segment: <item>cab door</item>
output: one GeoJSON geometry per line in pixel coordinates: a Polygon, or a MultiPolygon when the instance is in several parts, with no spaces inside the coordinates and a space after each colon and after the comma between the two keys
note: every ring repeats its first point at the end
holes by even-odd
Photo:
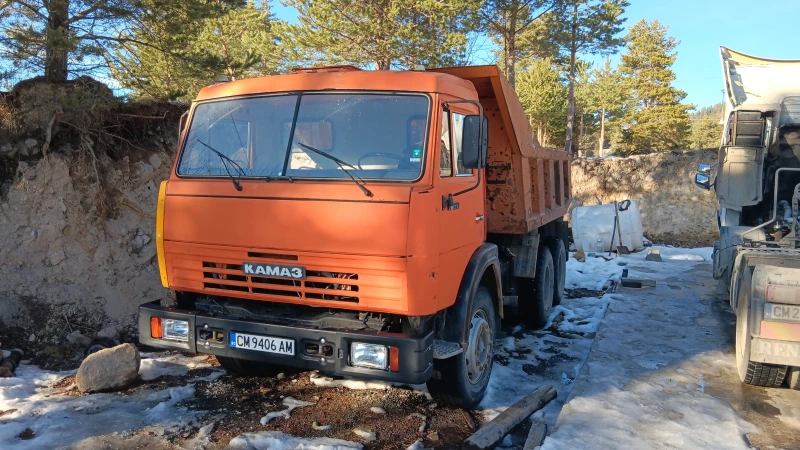
{"type": "Polygon", "coordinates": [[[438,213],[440,264],[440,294],[450,302],[454,302],[460,282],[468,261],[476,249],[485,239],[485,190],[482,185],[475,187],[478,180],[478,169],[464,169],[461,148],[464,117],[478,112],[476,107],[468,104],[448,105],[446,103],[439,107],[438,129],[439,143],[437,150],[438,169],[434,174],[437,196],[442,199],[442,207],[438,213]],[[454,195],[466,190],[470,191],[460,194],[454,195]],[[452,202],[447,202],[452,194],[452,202]]]}

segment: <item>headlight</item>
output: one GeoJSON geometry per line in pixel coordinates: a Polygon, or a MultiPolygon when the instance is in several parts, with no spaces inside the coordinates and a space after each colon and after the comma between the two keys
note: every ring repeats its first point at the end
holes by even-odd
{"type": "Polygon", "coordinates": [[[189,329],[189,325],[187,321],[171,319],[162,319],[162,339],[183,342],[188,342],[189,329]]]}
{"type": "Polygon", "coordinates": [[[384,370],[387,369],[388,352],[386,346],[374,344],[353,342],[351,345],[351,363],[353,366],[384,370]]]}

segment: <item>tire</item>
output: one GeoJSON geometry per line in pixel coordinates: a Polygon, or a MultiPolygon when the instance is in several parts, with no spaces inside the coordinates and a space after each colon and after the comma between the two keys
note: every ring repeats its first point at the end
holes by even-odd
{"type": "Polygon", "coordinates": [[[551,253],[553,259],[554,271],[554,288],[552,305],[556,306],[561,304],[564,298],[565,292],[566,267],[567,257],[566,249],[562,239],[551,239],[546,244],[551,253]]]}
{"type": "Polygon", "coordinates": [[[787,383],[788,381],[788,386],[792,389],[796,390],[800,390],[800,367],[791,367],[788,372],[787,383]]]}
{"type": "Polygon", "coordinates": [[[764,387],[780,387],[785,379],[788,366],[765,364],[751,361],[750,356],[752,337],[749,330],[749,307],[752,273],[752,268],[746,268],[738,289],[736,317],[736,361],[737,371],[741,381],[745,384],[764,387]]]}
{"type": "Polygon", "coordinates": [[[250,376],[263,377],[276,375],[279,371],[277,367],[267,363],[228,357],[216,356],[216,359],[225,370],[233,374],[241,376],[250,376]]]}
{"type": "Polygon", "coordinates": [[[518,286],[518,307],[523,320],[527,325],[535,329],[540,329],[546,324],[553,306],[555,281],[555,270],[551,253],[547,245],[540,245],[538,251],[535,279],[517,278],[518,286]]]}
{"type": "MultiPolygon", "coordinates": [[[[444,404],[467,409],[477,407],[484,395],[490,379],[493,365],[493,343],[498,327],[495,311],[494,300],[488,288],[480,286],[476,292],[463,324],[468,330],[467,351],[445,360],[434,360],[434,377],[427,382],[428,390],[437,402],[444,404]]],[[[460,334],[460,330],[450,330],[460,334]]]]}

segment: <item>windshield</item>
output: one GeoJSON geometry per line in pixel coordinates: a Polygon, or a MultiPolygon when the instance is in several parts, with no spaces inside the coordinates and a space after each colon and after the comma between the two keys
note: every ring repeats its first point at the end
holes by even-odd
{"type": "Polygon", "coordinates": [[[325,94],[308,93],[234,99],[202,103],[196,106],[178,167],[178,174],[185,176],[228,176],[222,155],[237,165],[237,177],[349,178],[347,171],[359,178],[370,179],[414,180],[420,176],[424,154],[429,104],[428,97],[421,95],[359,93],[325,94]],[[345,163],[343,168],[334,160],[318,152],[326,153],[345,163]]]}

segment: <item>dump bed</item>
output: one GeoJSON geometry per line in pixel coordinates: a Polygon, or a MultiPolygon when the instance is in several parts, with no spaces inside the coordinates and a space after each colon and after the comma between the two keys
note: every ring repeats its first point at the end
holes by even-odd
{"type": "Polygon", "coordinates": [[[430,69],[431,71],[450,74],[471,81],[477,91],[485,113],[489,120],[489,145],[487,169],[487,229],[488,233],[525,234],[566,214],[571,199],[570,176],[570,153],[563,151],[542,147],[539,143],[516,93],[496,65],[430,69]]]}

